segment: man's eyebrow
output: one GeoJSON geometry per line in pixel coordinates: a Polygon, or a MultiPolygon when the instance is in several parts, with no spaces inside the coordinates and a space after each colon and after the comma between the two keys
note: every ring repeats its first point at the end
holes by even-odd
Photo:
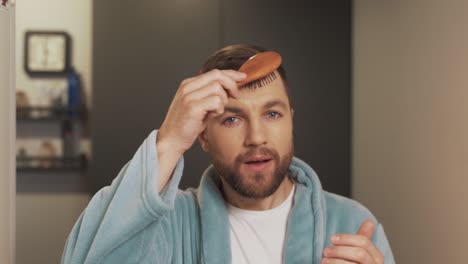
{"type": "MultiPolygon", "coordinates": [[[[271,108],[277,106],[287,109],[287,106],[283,101],[279,100],[273,100],[268,102],[267,102],[263,105],[263,109],[266,109],[271,108]]],[[[236,114],[240,114],[244,113],[244,110],[240,109],[242,108],[231,106],[226,106],[224,109],[225,114],[227,112],[228,112],[236,114]]]]}
{"type": "Polygon", "coordinates": [[[274,101],[270,101],[264,104],[263,108],[266,109],[271,108],[275,106],[277,106],[281,107],[285,109],[287,109],[287,106],[283,101],[279,100],[272,100],[274,101]]]}
{"type": "Polygon", "coordinates": [[[237,114],[243,113],[243,110],[241,108],[229,106],[227,106],[224,108],[224,112],[229,112],[237,114]]]}

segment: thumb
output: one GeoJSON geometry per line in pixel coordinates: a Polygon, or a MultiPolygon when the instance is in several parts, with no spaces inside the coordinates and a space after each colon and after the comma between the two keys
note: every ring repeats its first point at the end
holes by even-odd
{"type": "Polygon", "coordinates": [[[357,234],[362,235],[366,237],[367,237],[370,241],[374,232],[375,226],[375,225],[371,220],[367,220],[363,222],[358,231],[357,234]]]}

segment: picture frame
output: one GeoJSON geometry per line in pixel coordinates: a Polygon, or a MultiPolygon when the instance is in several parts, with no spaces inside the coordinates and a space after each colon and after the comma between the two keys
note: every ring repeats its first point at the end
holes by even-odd
{"type": "Polygon", "coordinates": [[[71,66],[71,38],[69,34],[63,31],[25,31],[24,48],[24,68],[28,75],[32,77],[65,77],[69,71],[71,66]]]}

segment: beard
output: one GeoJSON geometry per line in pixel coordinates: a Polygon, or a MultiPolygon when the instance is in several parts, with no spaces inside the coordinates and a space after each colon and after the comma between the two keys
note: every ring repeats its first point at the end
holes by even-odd
{"type": "Polygon", "coordinates": [[[233,165],[228,164],[212,155],[212,162],[215,169],[223,180],[236,192],[240,195],[246,198],[257,199],[265,198],[273,194],[279,187],[287,175],[292,160],[293,152],[292,143],[289,151],[281,157],[279,156],[278,152],[273,149],[262,147],[250,149],[246,152],[238,155],[235,160],[233,165]],[[260,172],[241,174],[240,168],[249,157],[260,154],[268,156],[272,158],[271,162],[274,167],[272,172],[260,172]]]}

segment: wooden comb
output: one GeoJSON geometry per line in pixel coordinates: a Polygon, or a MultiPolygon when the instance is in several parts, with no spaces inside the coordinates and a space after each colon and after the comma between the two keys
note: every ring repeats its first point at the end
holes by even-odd
{"type": "MultiPolygon", "coordinates": [[[[246,73],[247,75],[246,79],[238,83],[239,87],[243,86],[249,83],[265,77],[272,73],[281,65],[282,59],[281,55],[274,51],[266,51],[257,54],[248,59],[239,69],[238,71],[246,73]]],[[[269,82],[268,80],[273,80],[276,78],[268,78],[267,82],[269,82]]]]}

